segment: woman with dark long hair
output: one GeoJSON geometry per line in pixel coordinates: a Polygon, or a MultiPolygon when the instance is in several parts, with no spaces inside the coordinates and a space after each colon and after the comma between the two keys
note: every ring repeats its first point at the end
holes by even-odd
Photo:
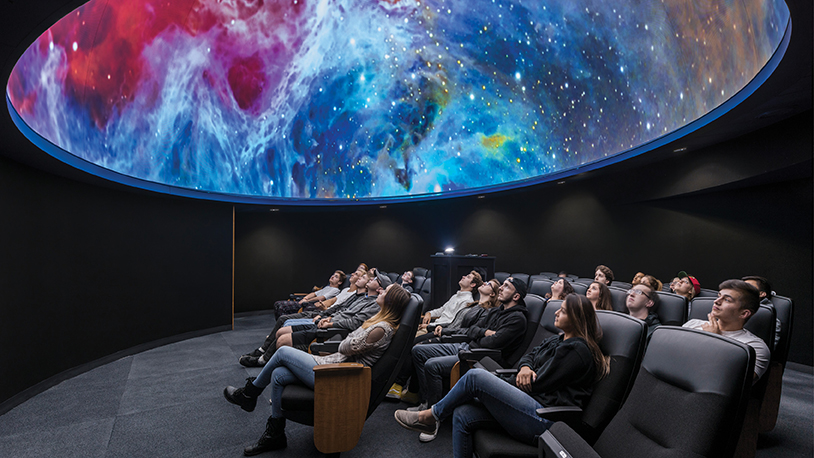
{"type": "Polygon", "coordinates": [[[611,293],[609,289],[605,284],[595,281],[593,281],[586,292],[586,296],[593,305],[595,310],[613,310],[612,303],[611,293]]]}
{"type": "Polygon", "coordinates": [[[285,448],[287,444],[285,433],[285,420],[281,406],[282,392],[286,385],[300,382],[313,389],[315,381],[313,368],[318,365],[352,361],[371,366],[378,360],[388,347],[410,298],[410,294],[398,285],[391,285],[376,298],[381,310],[347,336],[340,344],[338,352],[325,356],[312,355],[292,347],[280,347],[256,378],[248,378],[245,387],[239,388],[229,386],[224,389],[224,395],[228,401],[239,406],[244,410],[250,412],[255,409],[257,398],[267,385],[272,384],[271,403],[272,413],[267,422],[266,430],[255,445],[245,448],[244,455],[251,456],[267,451],[285,448]]]}
{"type": "Polygon", "coordinates": [[[602,354],[598,344],[602,334],[593,306],[587,297],[571,294],[566,297],[556,314],[555,325],[564,332],[545,340],[520,360],[518,373],[507,380],[480,369],[469,370],[443,398],[429,409],[415,412],[400,410],[395,412],[396,420],[404,427],[422,433],[421,441],[426,441],[437,434],[439,423],[448,417],[453,416],[453,456],[472,458],[472,434],[476,429],[499,426],[516,439],[533,445],[535,439],[554,423],[538,416],[536,410],[541,407],[558,406],[583,406],[590,396],[594,383],[609,373],[609,359],[602,354]]]}
{"type": "Polygon", "coordinates": [[[555,300],[560,300],[564,299],[567,295],[575,293],[573,287],[567,279],[563,278],[558,278],[551,286],[551,292],[546,294],[546,299],[555,300]]]}

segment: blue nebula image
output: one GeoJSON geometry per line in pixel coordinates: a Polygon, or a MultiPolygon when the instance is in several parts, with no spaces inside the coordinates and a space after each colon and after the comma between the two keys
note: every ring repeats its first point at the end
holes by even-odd
{"type": "Polygon", "coordinates": [[[162,185],[211,193],[272,199],[362,201],[480,192],[539,182],[647,144],[700,118],[736,95],[760,72],[778,48],[789,24],[789,11],[783,0],[614,2],[588,0],[518,1],[377,0],[364,2],[344,0],[182,0],[167,4],[148,0],[116,1],[92,0],[53,25],[20,57],[6,86],[9,103],[28,127],[59,148],[110,171],[162,185]]]}

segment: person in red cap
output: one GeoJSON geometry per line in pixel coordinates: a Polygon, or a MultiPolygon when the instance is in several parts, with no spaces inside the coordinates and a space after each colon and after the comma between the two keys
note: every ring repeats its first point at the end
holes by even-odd
{"type": "Polygon", "coordinates": [[[681,280],[675,285],[674,292],[677,294],[684,296],[689,300],[691,300],[700,293],[700,283],[694,276],[688,275],[686,271],[680,271],[676,276],[681,280]]]}

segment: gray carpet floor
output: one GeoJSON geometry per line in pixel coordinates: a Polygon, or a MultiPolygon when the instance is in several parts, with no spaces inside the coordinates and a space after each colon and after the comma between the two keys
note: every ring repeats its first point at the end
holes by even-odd
{"type": "MultiPolygon", "coordinates": [[[[223,400],[222,391],[226,385],[242,385],[246,377],[257,374],[259,369],[247,369],[237,364],[238,357],[261,343],[273,324],[269,315],[249,315],[235,318],[235,331],[222,332],[171,344],[120,359],[82,374],[59,384],[21,404],[0,417],[0,457],[241,457],[243,447],[254,442],[263,430],[271,409],[261,402],[253,413],[247,413],[223,400]]],[[[773,432],[761,435],[757,458],[809,458],[814,456],[814,379],[810,372],[786,369],[778,425],[773,432]]],[[[450,421],[445,422],[435,442],[423,444],[417,440],[417,434],[403,429],[393,420],[393,411],[406,405],[384,402],[369,419],[356,448],[341,455],[348,457],[386,456],[392,458],[452,456],[450,421]]],[[[312,443],[312,428],[288,422],[288,448],[272,456],[322,457],[312,443]]]]}

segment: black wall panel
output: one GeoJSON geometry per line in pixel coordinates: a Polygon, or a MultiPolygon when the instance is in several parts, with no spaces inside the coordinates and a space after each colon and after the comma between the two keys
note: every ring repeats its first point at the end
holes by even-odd
{"type": "Polygon", "coordinates": [[[188,332],[231,325],[232,206],[113,190],[61,178],[0,158],[0,291],[0,403],[49,378],[76,367],[129,348],[188,332]]]}

